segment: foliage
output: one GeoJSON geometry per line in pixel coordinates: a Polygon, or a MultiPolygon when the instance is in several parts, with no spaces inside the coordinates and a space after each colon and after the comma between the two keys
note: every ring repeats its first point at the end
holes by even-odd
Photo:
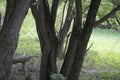
{"type": "Polygon", "coordinates": [[[52,80],[65,80],[66,79],[62,74],[58,74],[52,73],[52,75],[50,76],[52,80]]]}
{"type": "Polygon", "coordinates": [[[3,16],[5,12],[5,7],[6,1],[4,0],[0,0],[0,14],[1,12],[3,16]]]}
{"type": "Polygon", "coordinates": [[[120,0],[109,0],[116,6],[120,4],[120,0]]]}

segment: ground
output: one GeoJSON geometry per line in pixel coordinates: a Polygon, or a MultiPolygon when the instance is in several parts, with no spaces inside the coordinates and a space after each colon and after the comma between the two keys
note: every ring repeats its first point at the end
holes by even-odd
{"type": "MultiPolygon", "coordinates": [[[[87,53],[85,57],[84,63],[82,69],[80,79],[83,80],[120,80],[120,76],[119,78],[120,72],[120,41],[119,43],[120,37],[120,33],[116,32],[115,30],[111,30],[103,29],[95,28],[97,29],[94,29],[90,40],[89,43],[88,47],[92,44],[93,44],[92,46],[87,53]]],[[[37,79],[39,75],[39,67],[41,54],[40,51],[38,38],[35,36],[30,36],[33,34],[29,34],[29,33],[25,35],[20,35],[20,37],[18,47],[16,51],[16,53],[21,55],[24,54],[30,55],[34,55],[36,57],[34,57],[30,60],[28,64],[29,64],[30,70],[33,80],[37,80],[37,79]]],[[[24,80],[24,76],[23,72],[21,68],[22,68],[20,64],[14,64],[12,68],[11,80],[22,80],[21,77],[24,80]]],[[[63,61],[63,59],[58,59],[57,63],[58,65],[58,69],[60,69],[63,61]]]]}

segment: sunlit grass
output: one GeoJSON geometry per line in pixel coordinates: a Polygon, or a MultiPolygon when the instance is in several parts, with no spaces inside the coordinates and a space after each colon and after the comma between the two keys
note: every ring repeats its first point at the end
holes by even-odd
{"type": "Polygon", "coordinates": [[[34,55],[42,53],[40,51],[40,46],[37,34],[35,25],[34,18],[33,18],[31,13],[29,9],[29,11],[28,14],[25,19],[21,28],[19,35],[19,40],[18,47],[16,51],[16,53],[20,54],[23,53],[27,54],[30,55],[28,54],[34,55]]]}
{"type": "Polygon", "coordinates": [[[84,64],[83,67],[83,72],[86,72],[84,68],[84,67],[90,70],[96,70],[96,74],[93,74],[92,72],[88,74],[87,75],[86,77],[82,76],[83,80],[88,80],[90,79],[86,79],[84,78],[89,78],[91,77],[95,79],[96,77],[98,77],[96,78],[101,77],[101,79],[97,79],[97,80],[101,80],[103,78],[105,80],[119,80],[119,76],[118,75],[114,76],[113,74],[120,74],[120,73],[118,73],[120,70],[120,33],[116,32],[115,30],[111,30],[101,29],[96,28],[95,30],[94,28],[92,35],[90,39],[89,45],[93,44],[93,45],[88,52],[85,58],[84,64]]]}
{"type": "Polygon", "coordinates": [[[92,62],[92,60],[96,62],[93,64],[96,64],[91,66],[101,67],[105,67],[106,65],[107,69],[109,67],[114,67],[118,68],[116,67],[120,68],[120,64],[119,66],[120,62],[120,41],[119,43],[120,37],[120,33],[117,32],[113,30],[108,30],[100,29],[96,28],[98,29],[94,29],[91,37],[90,40],[89,44],[93,44],[93,45],[87,55],[86,58],[91,57],[93,58],[89,58],[92,62]]]}

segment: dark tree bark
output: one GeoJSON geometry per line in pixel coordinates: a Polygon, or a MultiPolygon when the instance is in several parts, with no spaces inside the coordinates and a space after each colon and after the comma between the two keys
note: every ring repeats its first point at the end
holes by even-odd
{"type": "MultiPolygon", "coordinates": [[[[63,26],[61,24],[60,28],[61,27],[59,32],[58,39],[58,45],[57,52],[57,56],[61,55],[61,48],[63,47],[64,41],[65,38],[70,28],[70,27],[73,17],[71,16],[75,14],[74,13],[72,9],[73,8],[74,0],[69,0],[69,2],[67,12],[66,18],[64,23],[63,26]]],[[[65,8],[64,7],[64,9],[65,9],[65,8]]],[[[64,54],[64,53],[63,52],[63,54],[64,54]]]]}
{"type": "Polygon", "coordinates": [[[59,53],[62,45],[63,45],[64,41],[65,38],[70,28],[71,23],[74,16],[74,19],[72,27],[72,32],[70,38],[69,43],[64,61],[60,73],[64,75],[67,79],[68,80],[78,80],[86,51],[86,49],[92,30],[94,26],[96,26],[104,21],[110,17],[111,17],[111,15],[116,13],[120,8],[120,6],[119,5],[109,13],[101,19],[96,22],[95,21],[96,14],[100,4],[101,0],[92,0],[91,3],[87,16],[86,21],[84,25],[82,25],[82,5],[81,0],[69,0],[69,1],[66,18],[64,23],[59,32],[59,36],[56,35],[55,28],[56,17],[58,8],[59,0],[52,0],[52,5],[50,8],[48,1],[49,0],[7,0],[6,13],[4,22],[0,31],[0,56],[2,56],[0,59],[0,80],[8,80],[8,79],[10,72],[10,68],[13,62],[13,57],[15,50],[16,49],[18,40],[19,32],[22,22],[24,19],[30,4],[31,2],[31,8],[33,16],[35,20],[36,26],[37,31],[40,42],[41,49],[42,53],[41,61],[40,70],[39,80],[51,80],[50,77],[51,73],[57,73],[57,67],[56,63],[57,53],[59,53]],[[73,4],[75,1],[75,15],[73,9],[73,4]],[[72,15],[74,14],[75,16],[72,15]]]}
{"type": "Polygon", "coordinates": [[[13,56],[15,52],[17,46],[19,34],[19,31],[22,23],[25,17],[29,7],[30,1],[31,0],[7,0],[6,12],[5,17],[2,28],[0,32],[0,57],[1,55],[0,60],[0,80],[9,80],[8,77],[9,79],[11,65],[12,65],[13,56]]]}
{"type": "MultiPolygon", "coordinates": [[[[42,56],[41,60],[40,75],[40,79],[42,80],[46,80],[50,77],[48,77],[48,73],[47,69],[48,67],[46,66],[48,66],[47,62],[48,64],[47,60],[48,62],[48,57],[50,50],[50,42],[48,41],[49,39],[48,40],[48,35],[46,31],[45,27],[44,23],[45,25],[44,18],[44,13],[43,4],[43,0],[41,0],[41,4],[40,2],[39,7],[38,9],[37,5],[34,5],[31,7],[32,13],[36,22],[36,25],[37,31],[41,45],[42,56]]],[[[37,1],[35,0],[32,2],[34,3],[37,1]]]]}
{"type": "Polygon", "coordinates": [[[0,29],[2,24],[2,22],[1,24],[2,16],[0,11],[0,29]]]}
{"type": "MultiPolygon", "coordinates": [[[[69,74],[67,78],[69,78],[66,80],[79,80],[79,77],[81,69],[84,59],[84,58],[86,51],[87,45],[92,31],[94,22],[95,22],[95,18],[100,4],[101,0],[97,1],[99,0],[92,0],[90,6],[90,8],[88,12],[85,24],[82,31],[78,34],[80,34],[79,37],[78,41],[77,45],[78,43],[77,47],[73,63],[69,74]]],[[[81,5],[80,0],[76,0],[76,8],[81,5]]],[[[77,13],[75,14],[77,14],[81,13],[79,12],[77,13]]],[[[79,19],[78,19],[78,21],[81,21],[79,19]]],[[[78,15],[75,16],[78,17],[78,15]]],[[[76,25],[79,26],[79,25],[80,24],[76,25]]],[[[80,22],[78,22],[76,22],[78,23],[80,22]]]]}
{"type": "Polygon", "coordinates": [[[65,58],[64,62],[62,66],[61,73],[62,74],[66,77],[68,77],[71,67],[73,62],[77,47],[78,44],[76,43],[78,43],[79,35],[82,29],[82,9],[81,0],[77,1],[75,5],[76,5],[76,16],[74,21],[73,28],[70,40],[67,52],[65,58]]]}
{"type": "Polygon", "coordinates": [[[56,17],[58,6],[59,0],[52,0],[52,5],[50,8],[49,5],[48,0],[39,0],[36,2],[37,0],[32,0],[32,4],[31,8],[34,19],[35,19],[37,31],[40,42],[42,54],[40,72],[40,76],[39,80],[51,80],[50,77],[51,73],[57,73],[56,58],[56,54],[60,52],[60,49],[68,32],[69,31],[73,16],[72,15],[72,6],[74,2],[76,7],[75,10],[75,14],[73,23],[72,28],[72,32],[70,38],[69,43],[65,57],[60,73],[66,77],[67,79],[68,80],[78,80],[83,62],[84,61],[84,57],[86,53],[86,49],[93,27],[99,24],[110,17],[110,15],[114,13],[119,10],[119,6],[111,12],[101,19],[99,21],[95,22],[95,18],[100,4],[101,0],[92,0],[91,3],[87,16],[86,21],[84,25],[82,25],[82,5],[81,1],[83,0],[69,0],[69,4],[68,6],[66,18],[64,23],[62,27],[59,32],[59,36],[56,35],[55,30],[55,25],[56,17]],[[39,4],[34,4],[34,3],[38,3],[39,4]]]}
{"type": "MultiPolygon", "coordinates": [[[[58,44],[57,44],[58,42],[54,27],[56,26],[54,26],[56,19],[57,8],[58,6],[59,0],[53,0],[52,4],[51,11],[50,10],[49,5],[47,0],[39,0],[39,4],[38,5],[34,5],[31,7],[32,13],[35,19],[37,31],[40,42],[42,53],[41,64],[40,71],[40,75],[39,79],[42,80],[50,80],[50,77],[51,73],[57,73],[56,57],[57,49],[56,49],[58,44]]],[[[36,2],[36,0],[33,0],[33,2],[36,2]]]]}

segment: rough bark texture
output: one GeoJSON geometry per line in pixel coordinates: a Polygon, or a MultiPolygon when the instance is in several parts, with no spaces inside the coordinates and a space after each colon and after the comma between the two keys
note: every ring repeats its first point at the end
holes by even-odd
{"type": "Polygon", "coordinates": [[[65,58],[64,62],[62,66],[61,73],[62,74],[66,77],[68,77],[71,67],[73,62],[77,47],[78,43],[79,35],[81,31],[82,23],[82,9],[81,0],[80,0],[77,2],[76,3],[77,7],[76,5],[76,16],[74,21],[73,28],[70,40],[67,52],[65,58]]]}
{"type": "Polygon", "coordinates": [[[21,25],[25,17],[29,7],[30,1],[31,0],[7,0],[7,4],[6,9],[5,19],[1,30],[0,33],[0,57],[1,55],[0,60],[0,80],[9,80],[8,77],[9,79],[10,70],[12,63],[13,56],[16,49],[18,40],[19,32],[21,25]]]}
{"type": "MultiPolygon", "coordinates": [[[[48,0],[38,0],[39,3],[31,6],[33,16],[34,16],[36,24],[37,31],[39,38],[41,47],[42,55],[40,71],[40,76],[39,80],[50,80],[50,77],[51,73],[57,73],[56,58],[56,53],[59,53],[62,45],[70,27],[72,19],[72,6],[74,2],[75,1],[76,8],[75,11],[75,17],[72,32],[70,38],[69,44],[67,50],[63,65],[62,66],[60,73],[64,75],[67,79],[68,80],[78,80],[83,62],[84,61],[84,57],[86,52],[86,48],[93,28],[93,26],[97,25],[105,20],[110,17],[110,15],[114,13],[119,10],[119,6],[117,7],[111,12],[101,19],[99,21],[95,22],[95,18],[100,4],[101,0],[92,0],[91,3],[87,16],[86,21],[84,25],[82,25],[82,4],[81,2],[82,0],[69,0],[69,3],[67,11],[68,11],[66,17],[65,21],[61,29],[60,28],[59,36],[56,35],[55,30],[55,25],[57,10],[59,0],[52,0],[52,5],[50,8],[49,5],[48,0]]],[[[36,0],[33,0],[33,3],[36,3],[36,0]]]]}
{"type": "MultiPolygon", "coordinates": [[[[61,24],[60,28],[61,27],[59,32],[58,39],[58,45],[57,52],[57,56],[61,55],[61,48],[63,47],[64,41],[65,38],[70,28],[70,27],[73,17],[71,16],[75,14],[74,13],[72,9],[73,7],[74,0],[69,0],[69,2],[67,12],[66,18],[64,23],[63,26],[61,24]]],[[[65,9],[65,8],[64,7],[64,9],[65,9]]]]}
{"type": "MultiPolygon", "coordinates": [[[[40,71],[40,75],[39,80],[50,80],[50,77],[51,73],[57,73],[56,57],[57,50],[56,47],[57,49],[57,44],[58,42],[56,34],[54,29],[54,25],[56,20],[57,7],[58,7],[59,0],[53,0],[52,4],[51,11],[50,10],[49,5],[47,0],[39,0],[40,3],[39,3],[37,8],[37,5],[35,5],[31,6],[32,13],[35,19],[37,31],[40,42],[42,54],[41,63],[40,71]]],[[[36,2],[36,0],[33,0],[33,2],[36,2]]]]}
{"type": "MultiPolygon", "coordinates": [[[[41,4],[40,2],[39,7],[38,9],[37,5],[32,6],[31,9],[36,22],[36,25],[37,31],[41,45],[42,56],[41,60],[40,75],[40,79],[43,80],[47,80],[48,77],[47,76],[48,72],[47,74],[48,70],[47,72],[47,61],[50,50],[50,44],[48,40],[48,35],[45,29],[45,25],[43,24],[45,24],[44,19],[44,13],[43,4],[43,0],[41,0],[41,4]]],[[[36,2],[35,0],[34,2],[36,2]]]]}
{"type": "MultiPolygon", "coordinates": [[[[48,1],[49,0],[32,0],[31,4],[31,8],[34,19],[35,19],[36,27],[40,43],[42,54],[41,60],[39,80],[51,80],[50,77],[51,73],[57,73],[56,56],[57,58],[56,54],[60,52],[61,46],[63,45],[64,41],[65,38],[70,28],[71,22],[72,22],[72,18],[74,17],[74,19],[72,27],[72,32],[70,38],[69,43],[64,61],[60,73],[64,75],[67,79],[68,80],[78,80],[86,51],[87,44],[89,40],[93,27],[99,24],[107,19],[113,14],[120,9],[119,5],[108,14],[101,19],[96,22],[95,21],[96,14],[100,4],[101,0],[91,0],[91,4],[88,12],[86,20],[85,25],[82,25],[82,5],[81,0],[69,0],[68,9],[67,8],[67,13],[64,24],[62,23],[61,28],[59,32],[59,36],[56,35],[55,29],[55,25],[57,12],[59,0],[52,0],[52,4],[50,8],[48,1]],[[75,15],[73,9],[73,4],[75,1],[75,15]],[[73,13],[75,16],[73,16],[72,17],[73,13]]],[[[22,22],[25,17],[27,11],[29,7],[30,1],[31,0],[7,0],[7,6],[5,18],[2,28],[0,32],[0,56],[2,56],[0,59],[0,80],[8,80],[8,77],[10,73],[10,68],[13,62],[13,57],[15,50],[16,49],[18,40],[19,32],[22,22]]],[[[25,71],[27,71],[26,67],[24,66],[25,71]]],[[[25,80],[29,80],[29,76],[28,79],[25,80]]],[[[24,62],[23,65],[25,65],[24,62]]],[[[30,73],[25,73],[28,74],[30,73]]]]}
{"type": "MultiPolygon", "coordinates": [[[[75,55],[74,61],[72,66],[68,77],[67,80],[79,80],[79,77],[81,69],[84,59],[84,58],[86,51],[87,44],[89,40],[93,27],[93,26],[97,12],[100,4],[101,0],[97,1],[99,0],[92,0],[91,3],[90,8],[88,12],[85,24],[82,31],[81,32],[79,36],[78,42],[77,45],[78,43],[75,55]]],[[[79,4],[80,7],[80,4],[78,2],[81,0],[76,0],[76,6],[77,8],[79,4]]]]}

